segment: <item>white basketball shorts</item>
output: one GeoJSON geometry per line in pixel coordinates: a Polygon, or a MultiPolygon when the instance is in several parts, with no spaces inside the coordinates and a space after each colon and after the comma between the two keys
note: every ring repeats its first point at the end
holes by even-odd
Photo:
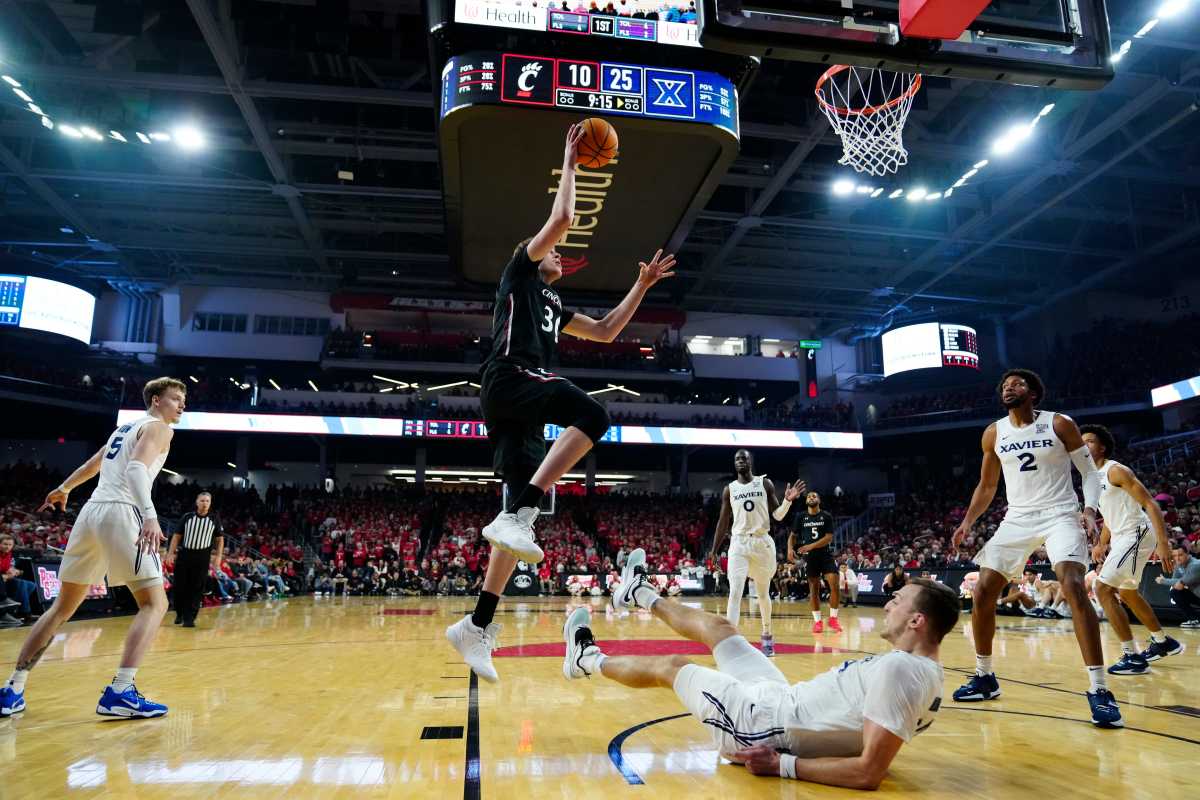
{"type": "Polygon", "coordinates": [[[1088,567],[1088,551],[1086,534],[1080,521],[1078,509],[1073,505],[1066,505],[1031,512],[1007,514],[994,535],[974,558],[977,565],[1000,573],[1012,580],[1019,579],[1030,556],[1037,548],[1045,546],[1051,565],[1066,562],[1075,562],[1088,567]]]}
{"type": "Polygon", "coordinates": [[[1156,540],[1147,524],[1112,536],[1110,542],[1110,549],[1096,579],[1116,589],[1139,589],[1142,573],[1149,558],[1155,550],[1156,540]]]}
{"type": "Polygon", "coordinates": [[[728,570],[731,584],[749,577],[762,586],[767,586],[775,574],[777,565],[776,547],[770,535],[734,535],[731,540],[728,556],[728,570]]]}
{"type": "Polygon", "coordinates": [[[126,503],[88,501],[80,512],[71,530],[59,573],[60,581],[91,585],[101,583],[107,574],[109,586],[129,585],[134,590],[162,582],[162,572],[158,552],[144,553],[137,546],[143,520],[136,508],[126,503]]]}
{"type": "Polygon", "coordinates": [[[739,749],[760,745],[783,748],[785,730],[778,725],[778,709],[785,697],[789,684],[782,672],[765,656],[742,636],[733,636],[719,643],[713,651],[717,664],[717,670],[694,664],[684,666],[677,674],[672,687],[689,712],[708,729],[719,752],[728,759],[739,749]]]}

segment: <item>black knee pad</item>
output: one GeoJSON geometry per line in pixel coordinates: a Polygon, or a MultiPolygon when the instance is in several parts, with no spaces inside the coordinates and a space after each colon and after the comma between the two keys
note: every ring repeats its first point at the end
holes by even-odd
{"type": "Polygon", "coordinates": [[[588,398],[589,402],[581,405],[578,415],[572,425],[584,432],[595,444],[603,437],[611,424],[609,414],[605,406],[591,398],[588,398]]]}

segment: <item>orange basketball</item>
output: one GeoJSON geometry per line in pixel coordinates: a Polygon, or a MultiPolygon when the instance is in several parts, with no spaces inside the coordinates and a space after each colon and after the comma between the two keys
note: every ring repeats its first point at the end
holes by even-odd
{"type": "Polygon", "coordinates": [[[588,118],[582,122],[583,135],[578,144],[578,166],[593,169],[603,167],[618,155],[618,137],[614,127],[602,118],[588,118]]]}

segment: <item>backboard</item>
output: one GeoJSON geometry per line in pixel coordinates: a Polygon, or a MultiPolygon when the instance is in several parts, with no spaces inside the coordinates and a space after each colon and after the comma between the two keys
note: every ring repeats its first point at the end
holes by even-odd
{"type": "Polygon", "coordinates": [[[1072,89],[1099,89],[1113,78],[1107,13],[1104,0],[994,0],[956,41],[907,38],[900,31],[899,0],[701,0],[700,39],[704,48],[753,56],[848,65],[937,76],[1072,89]]]}

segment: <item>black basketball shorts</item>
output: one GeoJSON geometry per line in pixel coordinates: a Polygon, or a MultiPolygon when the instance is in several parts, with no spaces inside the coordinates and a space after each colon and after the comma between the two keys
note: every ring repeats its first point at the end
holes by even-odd
{"type": "Polygon", "coordinates": [[[806,572],[809,578],[818,577],[838,572],[838,568],[830,549],[826,547],[804,553],[806,572]]]}
{"type": "Polygon", "coordinates": [[[542,370],[532,370],[507,362],[494,362],[485,369],[481,384],[481,407],[493,450],[493,471],[508,483],[527,482],[545,457],[544,426],[549,423],[565,427],[577,424],[582,419],[595,419],[606,414],[604,407],[567,379],[542,370]]]}

